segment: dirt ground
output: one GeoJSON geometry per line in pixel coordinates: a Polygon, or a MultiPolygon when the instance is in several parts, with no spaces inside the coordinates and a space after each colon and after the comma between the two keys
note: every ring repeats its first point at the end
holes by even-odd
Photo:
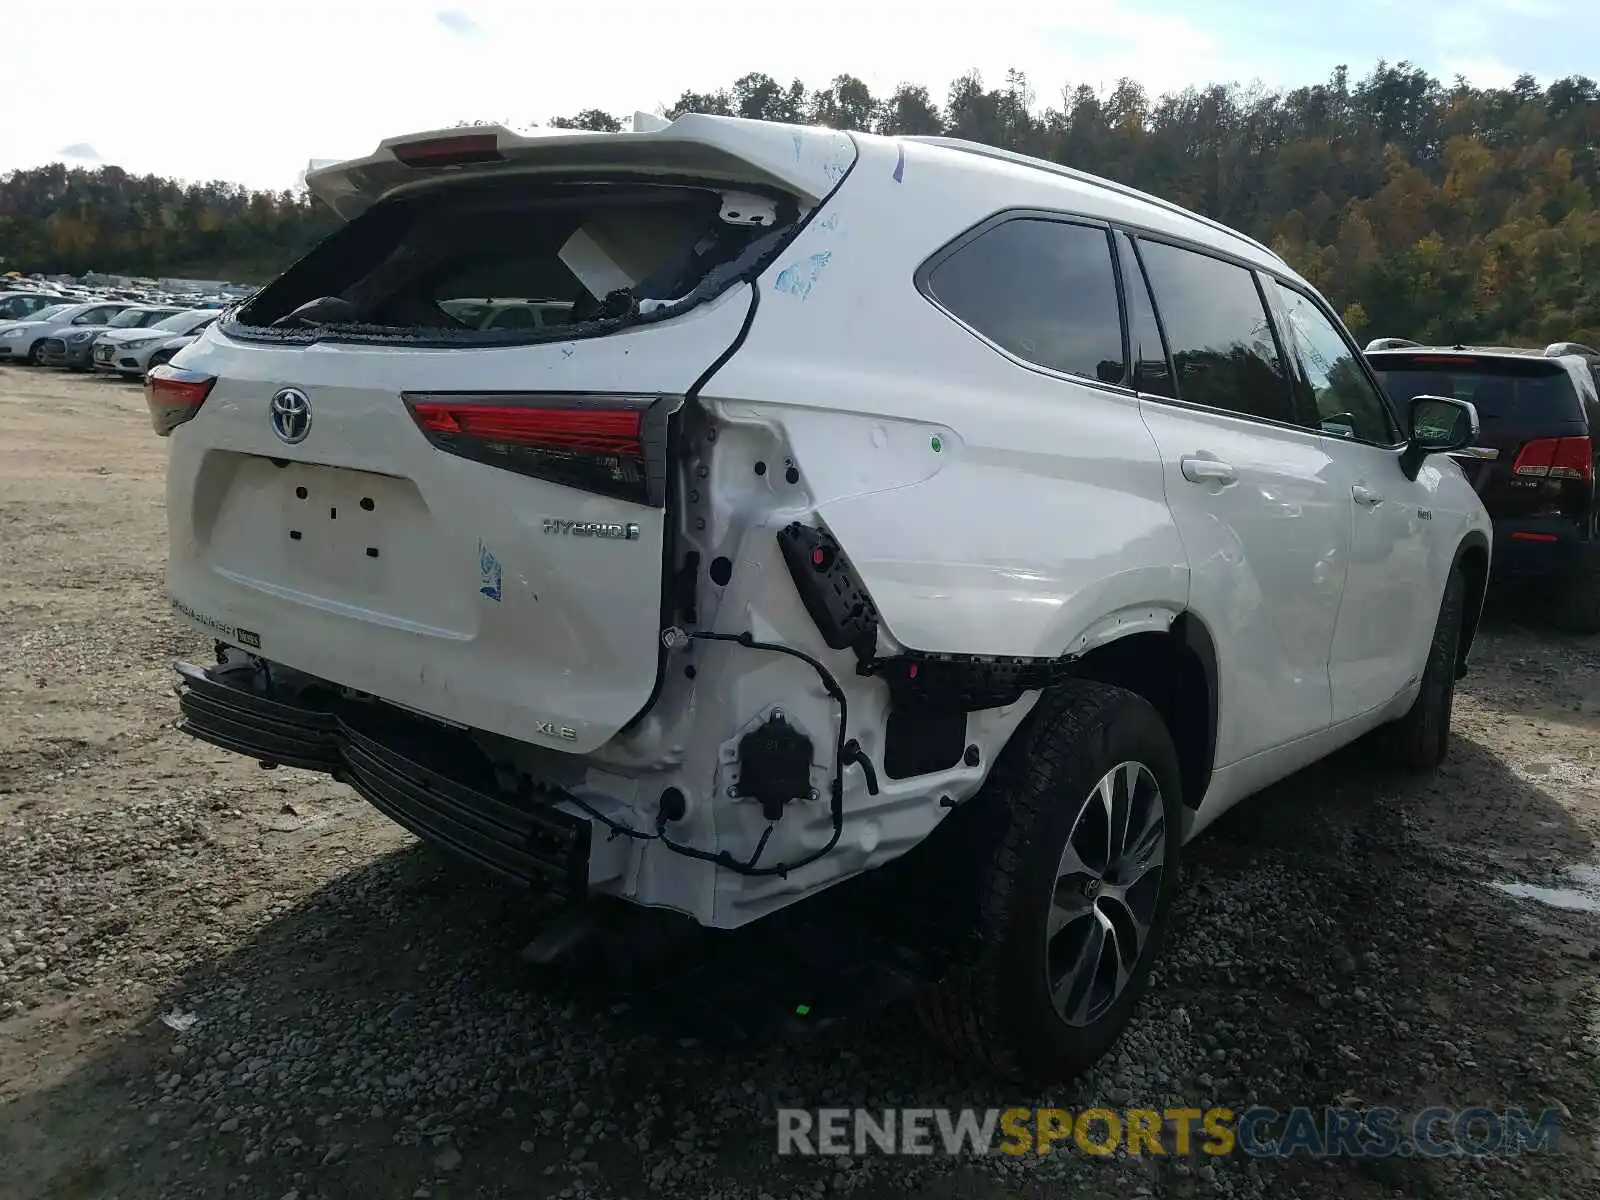
{"type": "Polygon", "coordinates": [[[1563,638],[1505,611],[1492,616],[1458,702],[1451,759],[1428,779],[1394,775],[1356,747],[1252,800],[1189,849],[1173,939],[1130,1031],[1095,1072],[1047,1097],[1028,1097],[949,1065],[897,1008],[805,1036],[717,1049],[632,1023],[620,998],[542,976],[517,957],[540,921],[527,898],[440,859],[337,785],[299,771],[267,771],[175,733],[169,662],[210,652],[169,618],[164,595],[163,443],[152,434],[138,390],[113,381],[0,367],[0,1197],[564,1197],[908,1195],[932,1198],[1080,1196],[1600,1196],[1594,1121],[1600,1101],[1600,875],[1590,865],[1600,821],[1600,641],[1563,638]],[[1563,1121],[1553,1152],[1510,1158],[1092,1158],[1073,1152],[1014,1160],[777,1158],[774,1107],[937,1105],[1331,1105],[1360,1105],[1556,1108],[1563,1121]]]}

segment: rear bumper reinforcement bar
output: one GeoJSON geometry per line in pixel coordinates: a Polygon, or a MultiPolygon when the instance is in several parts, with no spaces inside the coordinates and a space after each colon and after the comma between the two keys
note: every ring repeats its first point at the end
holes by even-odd
{"type": "MultiPolygon", "coordinates": [[[[550,803],[524,799],[456,777],[436,762],[426,765],[396,748],[410,741],[353,726],[339,712],[285,701],[234,681],[251,677],[235,671],[213,673],[186,663],[177,663],[181,730],[198,739],[263,762],[325,772],[347,784],[382,813],[424,839],[515,882],[577,899],[587,892],[591,824],[556,808],[550,803]]],[[[437,736],[460,738],[464,762],[481,758],[464,736],[440,728],[437,736]]],[[[434,754],[433,760],[454,756],[434,754]]]]}

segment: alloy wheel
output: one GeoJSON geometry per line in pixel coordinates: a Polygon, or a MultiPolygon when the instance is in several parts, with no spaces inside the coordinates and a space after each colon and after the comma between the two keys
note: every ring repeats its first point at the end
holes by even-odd
{"type": "Polygon", "coordinates": [[[1166,826],[1162,792],[1154,774],[1142,762],[1121,762],[1105,774],[1084,800],[1069,835],[1056,872],[1045,935],[1046,982],[1055,1012],[1070,1026],[1090,1026],[1103,1017],[1126,988],[1145,948],[1157,910],[1165,864],[1166,826]]]}

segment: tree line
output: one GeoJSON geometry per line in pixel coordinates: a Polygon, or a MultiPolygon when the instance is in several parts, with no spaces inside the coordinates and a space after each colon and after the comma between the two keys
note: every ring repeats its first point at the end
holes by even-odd
{"type": "MultiPolygon", "coordinates": [[[[994,88],[973,72],[954,81],[941,99],[911,83],[877,97],[861,79],[842,75],[818,90],[754,72],[715,92],[684,92],[665,113],[708,112],[893,134],[943,134],[988,143],[1084,169],[1166,197],[1265,241],[1337,303],[1358,335],[1394,334],[1447,342],[1600,341],[1600,88],[1586,76],[1559,79],[1542,88],[1528,75],[1503,88],[1474,88],[1461,78],[1445,84],[1412,64],[1380,62],[1367,77],[1353,81],[1342,66],[1326,82],[1283,91],[1218,84],[1154,96],[1131,78],[1102,91],[1082,84],[1041,105],[1025,75],[1013,70],[994,88]]],[[[254,192],[229,184],[184,185],[111,167],[83,171],[58,164],[0,177],[0,257],[7,269],[172,274],[265,279],[332,228],[333,217],[303,192],[254,192]]],[[[546,122],[555,127],[617,130],[616,116],[594,108],[546,122]]]]}

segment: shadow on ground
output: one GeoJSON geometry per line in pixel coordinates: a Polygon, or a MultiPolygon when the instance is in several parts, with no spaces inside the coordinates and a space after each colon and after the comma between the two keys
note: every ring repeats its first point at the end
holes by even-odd
{"type": "Polygon", "coordinates": [[[1173,937],[1130,1035],[1096,1072],[1046,1098],[1060,1106],[1373,1104],[1564,1108],[1572,1117],[1558,1152],[1485,1168],[1464,1160],[1090,1160],[1075,1152],[999,1165],[932,1158],[851,1164],[775,1156],[775,1109],[782,1106],[1008,1107],[1037,1100],[953,1066],[922,1039],[900,1006],[808,1036],[711,1050],[637,1023],[620,993],[545,977],[517,957],[540,927],[527,898],[456,868],[416,845],[340,877],[223,957],[195,965],[139,1026],[54,1087],[21,1098],[0,1115],[0,1193],[7,1197],[363,1196],[695,1193],[899,1192],[942,1197],[1059,1196],[1065,1178],[1106,1194],[1212,1195],[1219,1180],[1237,1195],[1413,1196],[1594,1194],[1590,1148],[1577,1127],[1596,1116],[1594,1061],[1583,1030],[1597,970],[1581,930],[1534,935],[1530,907],[1490,890],[1483,878],[1506,844],[1536,840],[1543,852],[1579,858],[1591,849],[1560,804],[1472,740],[1458,739],[1446,770],[1420,782],[1377,768],[1358,746],[1244,804],[1189,850],[1173,937]],[[167,1010],[196,1014],[194,1028],[178,1034],[154,1018],[167,1010]]]}

